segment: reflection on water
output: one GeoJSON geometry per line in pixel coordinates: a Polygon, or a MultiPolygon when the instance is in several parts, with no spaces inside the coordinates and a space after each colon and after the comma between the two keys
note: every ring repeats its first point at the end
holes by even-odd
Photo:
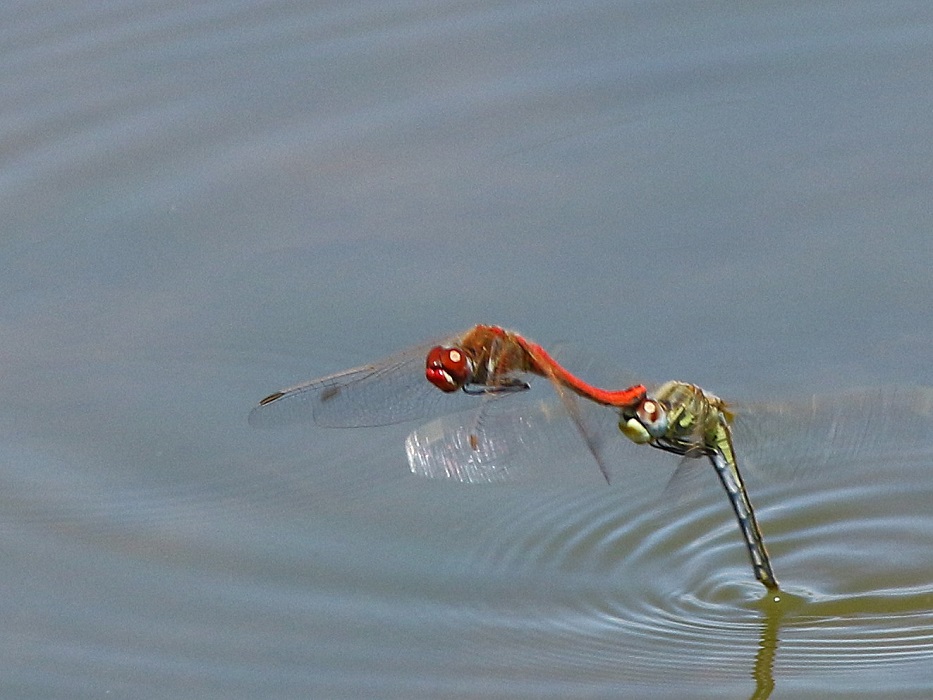
{"type": "Polygon", "coordinates": [[[764,700],[770,696],[775,687],[774,674],[774,666],[779,643],[779,636],[780,624],[783,616],[781,600],[775,600],[773,595],[768,595],[761,627],[761,637],[759,641],[753,672],[753,676],[755,683],[755,690],[751,697],[754,700],[764,700]]]}

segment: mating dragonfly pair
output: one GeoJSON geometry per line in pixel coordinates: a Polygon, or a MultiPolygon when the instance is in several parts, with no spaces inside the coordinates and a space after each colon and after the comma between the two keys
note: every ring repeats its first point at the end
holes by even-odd
{"type": "MultiPolygon", "coordinates": [[[[757,520],[740,473],[732,437],[732,413],[721,399],[691,384],[671,381],[650,392],[641,384],[613,392],[590,385],[565,369],[545,349],[516,333],[494,326],[478,325],[441,343],[415,347],[379,362],[313,380],[266,396],[250,414],[250,423],[257,426],[280,425],[307,420],[329,427],[357,427],[389,424],[476,408],[476,398],[497,399],[529,389],[535,377],[548,378],[608,482],[610,474],[579,410],[576,397],[616,411],[619,431],[633,442],[691,458],[705,457],[711,462],[729,498],[747,548],[756,578],[770,590],[778,587],[757,520]]],[[[471,450],[479,450],[478,437],[471,432],[469,440],[471,450]]],[[[409,462],[427,456],[414,454],[409,443],[409,462]]]]}

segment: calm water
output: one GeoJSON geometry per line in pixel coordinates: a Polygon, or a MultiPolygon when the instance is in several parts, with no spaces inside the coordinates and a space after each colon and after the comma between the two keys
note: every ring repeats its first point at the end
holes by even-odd
{"type": "MultiPolygon", "coordinates": [[[[921,386],[933,384],[933,7],[924,2],[701,3],[685,2],[348,2],[307,4],[221,0],[199,3],[6,3],[0,11],[0,211],[0,384],[1,694],[5,697],[561,698],[570,697],[928,697],[933,691],[933,411],[921,386]],[[709,469],[678,469],[678,460],[621,443],[611,446],[619,480],[538,479],[495,486],[467,486],[411,476],[402,445],[415,424],[365,430],[250,430],[245,416],[260,397],[287,384],[371,360],[478,322],[511,325],[550,347],[565,342],[584,348],[613,372],[694,381],[726,397],[757,401],[898,384],[816,432],[799,420],[749,452],[749,485],[785,595],[776,603],[754,582],[728,505],[709,469]]],[[[564,444],[541,456],[541,470],[594,474],[585,450],[564,444]]]]}

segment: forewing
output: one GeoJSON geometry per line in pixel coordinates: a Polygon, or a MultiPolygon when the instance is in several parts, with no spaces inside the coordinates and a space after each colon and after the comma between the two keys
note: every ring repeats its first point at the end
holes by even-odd
{"type": "Polygon", "coordinates": [[[362,366],[306,382],[272,394],[250,413],[249,423],[258,427],[280,426],[313,421],[318,425],[330,427],[360,427],[393,424],[466,409],[476,403],[461,392],[445,394],[430,384],[424,376],[425,357],[432,344],[424,344],[376,363],[362,366]]]}

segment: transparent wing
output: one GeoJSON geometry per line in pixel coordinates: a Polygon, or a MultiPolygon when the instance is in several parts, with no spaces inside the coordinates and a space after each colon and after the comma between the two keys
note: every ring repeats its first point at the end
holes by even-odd
{"type": "Polygon", "coordinates": [[[306,382],[273,394],[250,412],[249,423],[258,427],[280,426],[313,421],[319,425],[331,427],[360,427],[392,424],[462,410],[476,405],[476,399],[459,392],[445,395],[425,379],[424,368],[427,351],[436,343],[426,343],[390,357],[377,363],[362,366],[306,382]]]}
{"type": "MultiPolygon", "coordinates": [[[[419,427],[410,433],[404,442],[411,472],[423,477],[448,479],[470,483],[491,483],[517,481],[528,481],[547,486],[574,484],[605,484],[605,480],[593,455],[561,401],[552,395],[546,399],[533,398],[504,402],[496,401],[464,422],[465,414],[443,417],[419,427]]],[[[582,407],[588,435],[594,439],[594,448],[601,449],[607,438],[615,442],[617,420],[615,410],[593,404],[582,407]]]]}
{"type": "MultiPolygon", "coordinates": [[[[734,432],[736,455],[743,473],[749,468],[770,479],[855,464],[874,469],[883,460],[905,455],[933,455],[933,387],[890,388],[855,391],[780,403],[740,404],[731,406],[736,413],[734,432]]],[[[417,475],[471,482],[531,481],[542,484],[597,483],[602,479],[585,444],[560,402],[555,400],[508,403],[507,409],[480,413],[481,419],[460,415],[446,416],[415,429],[405,440],[410,469],[417,475]]],[[[584,404],[587,425],[613,474],[613,483],[625,483],[627,490],[636,481],[653,489],[663,490],[672,456],[630,444],[618,430],[615,411],[584,404]]],[[[669,486],[679,491],[685,481],[688,493],[699,479],[706,479],[707,460],[684,458],[669,486]]]]}
{"type": "Polygon", "coordinates": [[[770,404],[735,405],[734,438],[738,459],[765,474],[778,476],[797,475],[807,471],[841,465],[861,464],[867,467],[876,467],[879,461],[897,456],[933,454],[933,387],[888,387],[827,395],[817,395],[804,400],[770,404]]]}

